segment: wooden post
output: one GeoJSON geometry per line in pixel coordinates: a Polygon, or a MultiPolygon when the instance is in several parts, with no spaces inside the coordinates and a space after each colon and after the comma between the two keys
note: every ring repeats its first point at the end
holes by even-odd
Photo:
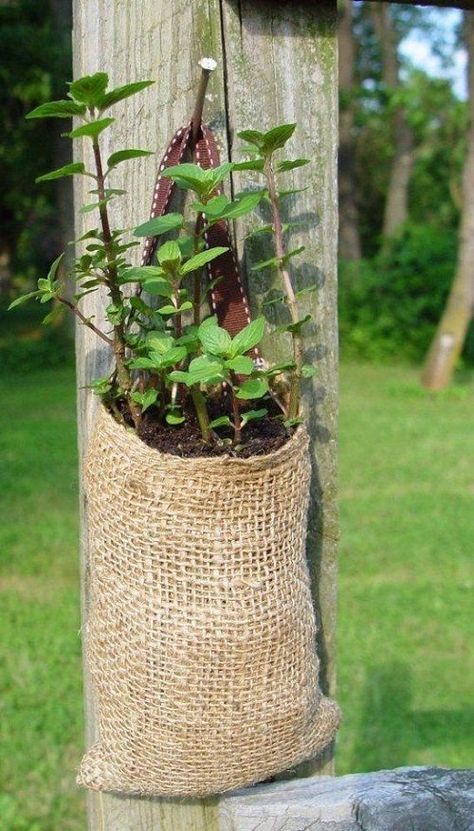
{"type": "MultiPolygon", "coordinates": [[[[314,480],[308,551],[314,578],[315,599],[320,625],[319,649],[322,661],[322,686],[334,694],[335,558],[337,531],[335,458],[336,454],[337,371],[336,298],[337,189],[336,184],[337,105],[335,25],[336,3],[273,0],[74,0],[74,76],[107,71],[114,86],[134,80],[156,79],[157,84],[116,109],[117,120],[112,129],[114,150],[125,146],[153,149],[160,155],[174,131],[191,117],[199,75],[198,60],[204,55],[213,57],[218,65],[209,82],[205,114],[220,139],[222,160],[232,156],[234,131],[250,127],[268,127],[284,121],[298,121],[299,128],[290,150],[313,161],[310,167],[293,172],[294,187],[308,187],[295,204],[295,211],[306,220],[293,239],[308,246],[298,272],[299,287],[317,283],[319,291],[308,295],[307,306],[316,322],[307,349],[317,362],[318,374],[305,393],[313,441],[314,480]]],[[[218,800],[194,801],[131,799],[91,792],[88,796],[89,830],[103,831],[216,831],[219,827],[218,800]]],[[[90,331],[82,327],[77,333],[79,445],[82,459],[94,418],[96,402],[86,385],[106,372],[111,357],[90,331]]],[[[142,158],[120,167],[113,184],[126,189],[128,196],[112,203],[117,227],[132,227],[147,218],[157,164],[142,158]]],[[[88,589],[86,531],[87,507],[82,496],[82,550],[83,620],[87,619],[88,589]]],[[[91,743],[96,731],[93,696],[86,672],[85,681],[87,741],[91,743]]],[[[102,321],[96,294],[85,298],[84,311],[102,321]]],[[[264,286],[252,280],[249,288],[254,309],[261,304],[264,286]]],[[[90,216],[77,213],[77,235],[91,225],[90,216]]],[[[88,200],[86,183],[76,188],[76,208],[88,200]]],[[[266,352],[271,359],[277,356],[276,340],[269,337],[266,352]]],[[[304,774],[321,768],[320,764],[305,766],[304,774]]],[[[246,228],[239,226],[238,233],[241,239],[246,228]]]]}

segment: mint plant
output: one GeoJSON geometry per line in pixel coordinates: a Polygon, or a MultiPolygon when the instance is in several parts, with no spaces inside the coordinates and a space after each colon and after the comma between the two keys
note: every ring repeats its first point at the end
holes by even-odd
{"type": "Polygon", "coordinates": [[[247,142],[251,160],[240,164],[226,163],[208,170],[187,162],[162,171],[180,188],[193,194],[190,207],[199,221],[190,223],[182,213],[170,213],[143,223],[133,230],[112,227],[109,204],[125,192],[113,186],[113,174],[121,163],[150,154],[147,150],[132,148],[117,150],[104,160],[101,135],[115,122],[108,111],[126,98],[143,90],[153,82],[141,81],[110,90],[106,73],[97,73],[69,84],[68,99],[46,103],[33,110],[27,118],[77,118],[80,124],[67,134],[70,139],[90,141],[91,170],[82,162],[73,163],[39,177],[38,182],[46,182],[65,176],[83,176],[91,180],[90,200],[80,211],[99,217],[97,227],[90,228],[76,243],[84,247],[67,275],[60,268],[63,254],[54,261],[47,277],[39,279],[35,290],[13,301],[11,309],[33,298],[41,303],[53,302],[53,309],[42,322],[49,323],[66,306],[82,324],[90,328],[113,351],[114,361],[110,375],[94,380],[92,387],[119,422],[132,425],[139,433],[144,413],[153,410],[153,418],[174,428],[184,424],[193,408],[204,443],[229,442],[238,448],[245,439],[245,428],[250,422],[270,417],[267,401],[273,394],[274,378],[281,373],[288,374],[290,388],[288,410],[280,416],[288,426],[298,422],[301,378],[310,371],[303,363],[302,327],[309,317],[300,318],[297,306],[299,293],[294,291],[287,266],[289,259],[303,249],[286,252],[284,245],[284,226],[280,214],[277,175],[307,162],[303,160],[275,162],[274,155],[292,135],[295,125],[283,125],[265,133],[250,130],[240,134],[247,142]],[[263,316],[255,319],[233,338],[219,325],[216,316],[206,316],[201,286],[203,268],[229,250],[224,247],[206,248],[205,232],[216,222],[236,219],[253,211],[262,199],[270,200],[275,257],[253,268],[275,267],[282,280],[282,301],[288,305],[292,322],[283,328],[292,335],[293,359],[277,367],[257,367],[249,354],[261,342],[266,325],[263,316]],[[244,192],[232,200],[219,190],[232,170],[256,170],[264,175],[266,188],[244,192]],[[159,236],[156,260],[149,266],[135,266],[129,260],[129,251],[139,244],[139,237],[159,236]],[[99,290],[106,296],[104,311],[108,326],[104,330],[80,308],[83,297],[99,290]],[[66,292],[66,282],[72,282],[73,291],[66,292]],[[211,401],[213,416],[208,415],[211,401]]]}

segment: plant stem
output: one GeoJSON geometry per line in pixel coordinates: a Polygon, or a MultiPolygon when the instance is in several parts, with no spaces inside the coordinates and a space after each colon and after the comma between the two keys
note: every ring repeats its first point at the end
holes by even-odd
{"type": "MultiPolygon", "coordinates": [[[[113,247],[113,241],[105,198],[105,180],[100,149],[98,139],[93,139],[93,148],[97,178],[97,185],[99,201],[99,211],[102,229],[105,252],[108,264],[106,277],[110,295],[113,304],[121,308],[123,304],[123,298],[119,283],[113,247]]],[[[124,322],[114,325],[113,349],[116,361],[118,382],[127,399],[134,424],[137,428],[141,420],[141,408],[129,397],[132,386],[132,379],[126,364],[126,347],[124,322]]]]}
{"type": "MultiPolygon", "coordinates": [[[[193,321],[194,325],[199,326],[200,324],[201,310],[201,276],[202,278],[201,270],[194,271],[193,280],[193,321]]],[[[199,252],[199,236],[201,235],[194,233],[194,256],[199,252]]]]}
{"type": "Polygon", "coordinates": [[[235,373],[231,373],[231,383],[229,384],[231,391],[232,413],[232,418],[234,434],[233,442],[234,446],[240,444],[241,440],[241,420],[239,403],[235,393],[235,385],[239,383],[235,373]]]}
{"type": "Polygon", "coordinates": [[[211,439],[211,432],[205,399],[198,385],[191,386],[191,394],[199,424],[203,440],[205,443],[209,443],[211,439]]]}
{"type": "Polygon", "coordinates": [[[89,328],[99,337],[110,346],[113,347],[114,341],[99,329],[87,318],[83,314],[76,305],[75,305],[66,298],[57,296],[57,300],[66,306],[77,316],[81,323],[89,328]]]}
{"type": "MultiPolygon", "coordinates": [[[[292,323],[296,324],[299,320],[299,313],[295,294],[289,273],[284,265],[285,249],[283,238],[283,231],[276,180],[272,162],[272,156],[266,158],[264,166],[264,172],[267,182],[269,197],[271,205],[276,256],[279,262],[278,270],[286,297],[292,323]]],[[[303,345],[301,335],[297,332],[292,332],[293,356],[295,368],[291,374],[288,413],[288,419],[297,418],[299,413],[301,380],[302,376],[303,356],[303,345]]]]}

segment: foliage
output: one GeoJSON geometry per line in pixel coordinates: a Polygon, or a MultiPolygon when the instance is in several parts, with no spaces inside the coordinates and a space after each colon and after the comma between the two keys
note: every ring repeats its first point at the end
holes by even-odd
{"type": "MultiPolygon", "coordinates": [[[[372,360],[395,359],[420,360],[425,352],[432,338],[451,285],[456,261],[457,236],[452,230],[441,231],[437,226],[409,224],[384,250],[371,259],[366,258],[357,263],[341,263],[339,305],[341,343],[343,354],[372,360]]],[[[467,357],[474,357],[469,351],[467,357]]]]}
{"type": "MultiPolygon", "coordinates": [[[[340,108],[351,106],[354,112],[353,142],[354,148],[355,201],[358,209],[358,224],[364,256],[372,257],[380,247],[385,203],[395,151],[392,126],[394,111],[402,107],[413,136],[414,148],[414,164],[409,187],[409,217],[411,221],[456,229],[459,221],[460,203],[459,195],[462,165],[464,156],[467,103],[458,99],[449,81],[434,77],[432,73],[413,67],[408,59],[398,50],[401,84],[395,89],[387,88],[383,82],[381,45],[374,32],[371,3],[356,3],[354,7],[353,31],[356,45],[354,64],[354,87],[350,92],[342,90],[340,108]]],[[[418,29],[425,39],[429,33],[431,47],[445,63],[452,61],[454,46],[442,18],[445,12],[391,4],[389,11],[398,42],[418,29]]]]}
{"type": "Polygon", "coordinates": [[[2,115],[2,129],[0,139],[0,177],[2,184],[2,195],[0,203],[0,252],[6,251],[12,260],[11,264],[15,272],[29,277],[35,269],[44,267],[60,240],[55,213],[54,195],[52,191],[46,193],[33,189],[31,184],[40,171],[54,164],[59,132],[57,124],[41,124],[35,128],[23,118],[31,107],[55,94],[57,84],[69,74],[71,62],[70,36],[60,30],[62,25],[53,14],[54,5],[47,0],[15,0],[15,2],[0,4],[0,111],[2,115]]]}
{"type": "Polygon", "coordinates": [[[280,125],[264,133],[253,129],[242,133],[250,160],[238,164],[226,163],[208,170],[187,162],[162,172],[195,198],[191,206],[198,218],[193,226],[178,212],[143,223],[135,229],[135,236],[176,234],[159,245],[155,264],[136,268],[128,260],[129,250],[140,243],[128,239],[126,230],[110,227],[109,203],[124,194],[110,186],[109,178],[118,164],[148,154],[137,148],[116,151],[103,163],[100,135],[112,125],[115,119],[107,114],[112,106],[147,87],[151,82],[141,81],[108,91],[108,76],[101,72],[71,82],[67,99],[44,103],[28,114],[27,119],[76,117],[81,123],[68,133],[69,138],[91,140],[94,163],[92,171],[82,162],[71,163],[37,177],[39,183],[76,175],[92,179],[92,201],[80,210],[99,213],[100,227],[91,228],[76,242],[85,244],[85,253],[78,255],[71,272],[64,273],[62,254],[53,262],[47,276],[38,280],[36,289],[12,301],[10,308],[15,308],[34,298],[42,304],[54,301],[53,309],[42,322],[53,323],[61,306],[67,307],[114,351],[114,366],[109,376],[95,380],[92,386],[119,421],[126,422],[128,415],[138,431],[144,412],[153,407],[159,418],[176,427],[186,420],[188,390],[205,442],[221,441],[214,429],[232,425],[234,446],[239,447],[243,430],[249,422],[267,416],[267,408],[260,403],[269,395],[276,369],[259,367],[247,354],[257,347],[264,334],[263,317],[252,322],[232,339],[218,324],[216,317],[203,318],[201,285],[203,268],[226,253],[227,247],[206,248],[206,229],[224,219],[235,219],[251,211],[266,197],[272,209],[275,256],[253,269],[274,268],[280,273],[283,292],[280,300],[288,306],[292,323],[279,328],[290,335],[293,343],[293,360],[278,368],[278,373],[289,375],[289,402],[280,417],[289,427],[298,422],[301,380],[313,370],[303,365],[302,328],[311,316],[301,318],[287,263],[304,249],[285,251],[279,205],[278,175],[307,163],[307,159],[279,160],[274,156],[292,137],[296,124],[280,125]],[[231,201],[221,191],[221,185],[233,169],[255,170],[264,174],[267,188],[240,194],[231,201]],[[104,332],[80,308],[82,298],[103,288],[109,297],[104,311],[110,328],[104,332]],[[223,415],[209,423],[208,400],[218,394],[224,382],[231,393],[232,418],[223,415]],[[257,401],[256,408],[249,410],[242,409],[242,401],[257,401]],[[72,298],[64,285],[69,278],[73,285],[72,298]]]}

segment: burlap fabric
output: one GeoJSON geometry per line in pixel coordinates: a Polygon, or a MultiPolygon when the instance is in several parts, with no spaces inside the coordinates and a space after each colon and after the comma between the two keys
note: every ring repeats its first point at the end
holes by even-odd
{"type": "Polygon", "coordinates": [[[262,780],[320,752],[334,735],[340,717],[337,706],[318,692],[318,664],[314,647],[315,624],[304,552],[310,475],[307,434],[301,426],[284,447],[266,456],[242,460],[227,457],[182,459],[153,450],[101,410],[85,464],[88,502],[91,604],[86,632],[86,652],[95,690],[99,738],[82,760],[78,781],[89,788],[133,794],[202,797],[262,780]]]}

